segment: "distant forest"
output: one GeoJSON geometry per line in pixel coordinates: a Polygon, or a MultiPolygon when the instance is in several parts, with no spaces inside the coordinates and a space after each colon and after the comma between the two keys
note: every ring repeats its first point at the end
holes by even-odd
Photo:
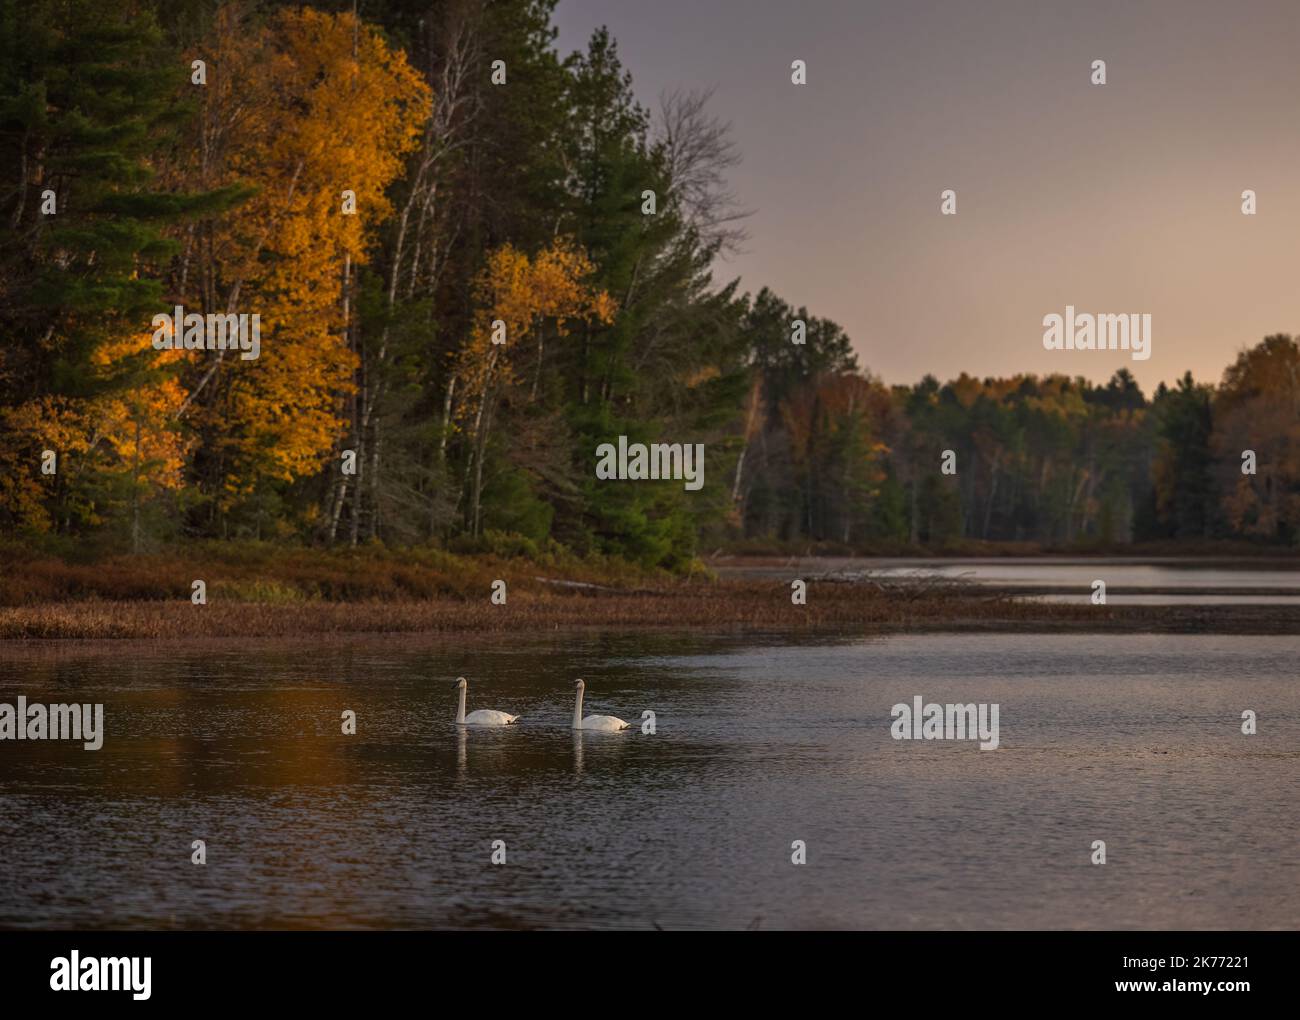
{"type": "Polygon", "coordinates": [[[844,330],[771,292],[716,278],[719,257],[743,245],[745,213],[726,181],[741,156],[703,93],[678,92],[641,106],[608,32],[596,31],[583,53],[556,53],[551,0],[376,0],[318,4],[0,0],[0,533],[18,541],[98,543],[136,550],[193,538],[249,538],[288,543],[552,547],[674,568],[725,542],[829,542],[859,548],[946,547],[969,539],[1062,543],[1233,538],[1292,545],[1300,543],[1300,349],[1288,334],[1252,339],[1216,384],[1185,378],[1147,397],[1123,369],[1105,386],[1062,375],[884,385],[859,364],[844,330]],[[705,443],[705,488],[688,493],[679,482],[597,481],[595,449],[622,434],[634,442],[705,443]],[[201,314],[259,314],[261,356],[245,361],[237,352],[155,348],[153,317],[179,307],[201,314]],[[955,474],[940,471],[945,449],[955,453],[955,474]]]}

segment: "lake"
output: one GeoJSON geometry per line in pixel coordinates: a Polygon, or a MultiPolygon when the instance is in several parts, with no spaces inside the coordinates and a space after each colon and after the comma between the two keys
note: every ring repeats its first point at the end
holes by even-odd
{"type": "Polygon", "coordinates": [[[820,575],[867,576],[885,584],[935,578],[1003,589],[1053,601],[1090,603],[1093,582],[1098,579],[1106,582],[1108,604],[1163,604],[1172,605],[1221,604],[1285,605],[1300,602],[1300,559],[1279,557],[1242,560],[1210,560],[1199,558],[1132,559],[1118,558],[1073,559],[1060,557],[965,559],[794,557],[787,561],[716,560],[714,567],[722,577],[814,578],[820,575]]]}
{"type": "Polygon", "coordinates": [[[412,637],[321,641],[0,646],[0,701],[103,702],[107,734],[101,751],[48,741],[0,742],[0,927],[453,927],[1271,928],[1300,923],[1300,704],[1295,637],[1184,635],[929,635],[796,643],[787,638],[585,633],[456,642],[412,637]],[[890,707],[913,700],[999,704],[1000,747],[984,752],[971,740],[893,740],[890,707]],[[456,731],[453,680],[469,677],[468,706],[520,713],[520,724],[500,731],[456,731]],[[629,732],[576,734],[570,729],[575,678],[586,679],[585,712],[615,714],[638,725],[629,732]],[[206,840],[207,865],[189,863],[194,839],[206,840]],[[340,733],[340,713],[357,712],[357,735],[340,733]],[[1258,734],[1241,734],[1241,713],[1257,712],[1258,734]],[[1093,840],[1105,840],[1107,863],[1091,864],[1093,840]],[[791,864],[793,841],[804,841],[807,864],[791,864]],[[656,734],[641,733],[642,711],[655,712],[656,734]],[[505,841],[506,864],[491,864],[494,840],[505,841]]]}

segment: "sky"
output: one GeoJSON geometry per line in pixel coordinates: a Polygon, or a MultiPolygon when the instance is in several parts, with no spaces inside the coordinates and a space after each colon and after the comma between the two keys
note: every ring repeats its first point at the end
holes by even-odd
{"type": "Polygon", "coordinates": [[[912,383],[929,372],[945,380],[965,371],[978,377],[1057,372],[1103,381],[1127,366],[1147,391],[1190,370],[1200,380],[1217,382],[1238,351],[1275,332],[1300,333],[1300,0],[894,0],[560,0],[556,13],[561,53],[582,48],[597,25],[608,25],[640,100],[650,107],[664,89],[716,88],[711,111],[730,124],[744,162],[731,173],[732,186],[752,215],[744,253],[719,266],[718,275],[753,293],[766,284],[790,304],[841,324],[853,340],[862,366],[888,383],[912,383]],[[1045,351],[1043,318],[1069,305],[1082,314],[1151,314],[1151,357],[1141,362],[1124,351],[1045,351]],[[1257,194],[1257,214],[1243,216],[1241,193],[1250,188],[1257,194]],[[956,191],[957,215],[940,214],[943,190],[956,191]],[[791,84],[791,61],[807,63],[807,85],[791,84]],[[1094,60],[1106,61],[1106,85],[1091,84],[1094,60]]]}

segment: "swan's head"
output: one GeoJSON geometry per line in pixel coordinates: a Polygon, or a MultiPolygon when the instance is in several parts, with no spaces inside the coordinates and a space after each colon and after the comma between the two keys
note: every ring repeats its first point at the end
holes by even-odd
{"type": "Polygon", "coordinates": [[[584,688],[586,683],[580,678],[576,680],[575,687],[580,690],[584,688]]]}
{"type": "Polygon", "coordinates": [[[459,677],[453,686],[454,686],[454,689],[467,689],[467,680],[463,677],[459,677]]]}

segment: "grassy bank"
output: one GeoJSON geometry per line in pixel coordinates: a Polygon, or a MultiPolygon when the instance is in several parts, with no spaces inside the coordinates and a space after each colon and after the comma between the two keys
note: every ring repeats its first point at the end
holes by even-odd
{"type": "Polygon", "coordinates": [[[547,590],[558,582],[630,587],[666,578],[666,574],[641,570],[621,560],[600,557],[578,558],[558,547],[550,552],[501,542],[494,551],[458,553],[430,547],[392,550],[379,546],[327,549],[276,546],[268,543],[203,542],[137,555],[98,552],[76,557],[10,545],[0,547],[0,608],[87,601],[132,602],[190,600],[193,580],[204,580],[209,602],[229,601],[271,604],[372,601],[383,602],[486,598],[494,579],[506,579],[509,593],[547,590]]]}
{"type": "Polygon", "coordinates": [[[1300,613],[1290,607],[1100,607],[1030,603],[980,594],[934,593],[912,600],[855,586],[810,584],[807,606],[791,606],[786,586],[759,582],[723,582],[707,584],[678,583],[655,590],[512,594],[504,607],[491,605],[486,596],[470,599],[449,597],[398,602],[381,601],[282,603],[220,600],[198,607],[187,601],[89,601],[0,608],[0,639],[267,637],[359,633],[503,633],[600,626],[621,629],[668,628],[725,631],[834,633],[846,636],[891,631],[961,630],[966,631],[1295,633],[1300,629],[1300,613]]]}
{"type": "Polygon", "coordinates": [[[1024,601],[974,585],[919,580],[888,585],[809,581],[806,605],[793,606],[788,581],[750,578],[718,578],[701,568],[681,577],[639,570],[619,561],[580,559],[565,555],[455,554],[440,550],[288,549],[266,545],[201,544],[140,556],[111,555],[75,563],[43,552],[7,550],[0,578],[0,640],[134,638],[155,639],[269,637],[382,632],[495,633],[590,627],[855,634],[907,630],[1130,631],[1268,633],[1300,633],[1300,609],[1284,606],[1119,606],[1066,605],[1024,601]],[[207,584],[207,604],[191,603],[191,582],[199,578],[207,584]],[[492,583],[506,581],[506,604],[491,602],[492,583]]]}

